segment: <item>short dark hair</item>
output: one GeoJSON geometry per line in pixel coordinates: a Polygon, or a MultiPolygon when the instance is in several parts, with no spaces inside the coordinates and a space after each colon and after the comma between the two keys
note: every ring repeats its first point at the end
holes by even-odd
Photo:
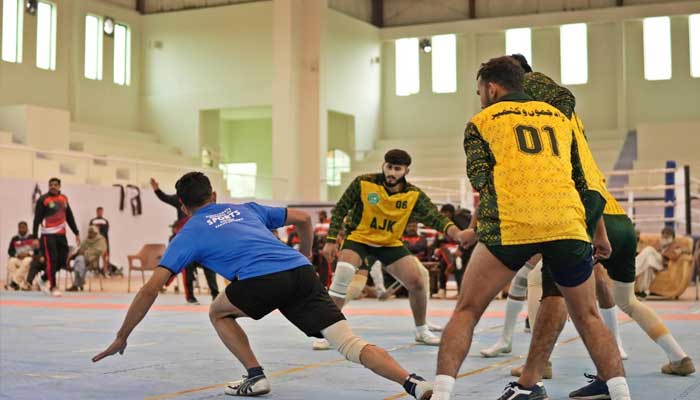
{"type": "Polygon", "coordinates": [[[523,91],[524,70],[519,65],[515,64],[510,56],[503,56],[491,59],[487,63],[482,63],[477,75],[477,80],[481,80],[486,83],[495,83],[510,91],[523,91]]]}
{"type": "Polygon", "coordinates": [[[18,227],[22,225],[28,226],[27,222],[25,221],[21,221],[18,223],[18,227]]]}
{"type": "Polygon", "coordinates": [[[387,163],[398,165],[410,166],[412,160],[410,156],[406,151],[399,149],[393,149],[385,153],[384,160],[387,163]]]}
{"type": "Polygon", "coordinates": [[[206,203],[211,198],[212,192],[212,187],[209,179],[202,172],[189,172],[182,176],[175,184],[177,196],[184,205],[188,208],[198,207],[206,203]]]}
{"type": "Polygon", "coordinates": [[[667,233],[669,234],[675,239],[676,234],[675,233],[674,229],[670,227],[664,227],[661,232],[662,236],[663,235],[667,233]]]}
{"type": "Polygon", "coordinates": [[[101,206],[99,206],[95,209],[98,210],[103,210],[103,207],[101,206]]]}
{"type": "Polygon", "coordinates": [[[533,72],[532,68],[529,64],[528,61],[525,56],[519,53],[515,53],[517,54],[512,54],[510,57],[514,59],[520,66],[524,71],[525,73],[529,73],[533,72]]]}
{"type": "Polygon", "coordinates": [[[455,207],[451,204],[448,203],[441,206],[440,211],[441,212],[449,212],[454,215],[455,211],[456,211],[455,207]]]}
{"type": "Polygon", "coordinates": [[[61,181],[60,179],[56,177],[51,177],[53,178],[50,178],[48,182],[49,182],[50,185],[53,182],[55,182],[59,184],[60,185],[61,185],[61,181]]]}

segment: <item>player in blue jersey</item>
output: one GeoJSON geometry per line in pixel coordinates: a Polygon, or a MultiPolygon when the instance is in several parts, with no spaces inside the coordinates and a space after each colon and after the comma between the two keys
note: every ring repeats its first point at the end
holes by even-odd
{"type": "Polygon", "coordinates": [[[309,214],[299,210],[261,206],[255,203],[237,204],[216,204],[216,196],[207,177],[200,172],[190,172],[181,177],[176,184],[177,195],[183,209],[191,218],[169,245],[150,279],[134,298],[115,340],[107,349],[93,358],[93,363],[116,353],[123,354],[129,335],[150,309],[165,282],[192,262],[204,265],[231,281],[225,291],[216,298],[210,307],[210,319],[221,340],[248,371],[243,379],[229,384],[225,390],[226,394],[237,396],[254,396],[269,393],[270,384],[250,346],[246,335],[236,318],[249,317],[257,320],[277,309],[291,322],[308,336],[324,337],[349,360],[363,365],[379,375],[402,385],[410,395],[418,399],[428,399],[432,393],[432,385],[415,374],[409,374],[384,350],[361,339],[353,333],[344,316],[327,294],[309,261],[313,239],[313,228],[309,214]],[[270,230],[291,224],[296,226],[301,239],[300,252],[290,248],[274,237],[270,230]]]}

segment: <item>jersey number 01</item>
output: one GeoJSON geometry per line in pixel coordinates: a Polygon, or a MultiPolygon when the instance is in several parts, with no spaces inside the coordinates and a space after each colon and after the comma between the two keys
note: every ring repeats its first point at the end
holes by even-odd
{"type": "MultiPolygon", "coordinates": [[[[524,125],[517,125],[515,129],[518,146],[521,151],[527,154],[540,154],[543,150],[543,146],[540,131],[535,127],[524,125]]],[[[554,130],[552,127],[545,126],[541,129],[547,133],[551,146],[553,155],[559,157],[559,151],[554,130]]]]}

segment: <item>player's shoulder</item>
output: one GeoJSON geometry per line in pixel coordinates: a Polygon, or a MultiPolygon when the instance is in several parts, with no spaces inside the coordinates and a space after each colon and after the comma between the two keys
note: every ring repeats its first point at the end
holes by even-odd
{"type": "Polygon", "coordinates": [[[405,183],[404,192],[416,192],[419,194],[424,194],[424,192],[419,187],[414,184],[411,183],[407,181],[405,183]]]}

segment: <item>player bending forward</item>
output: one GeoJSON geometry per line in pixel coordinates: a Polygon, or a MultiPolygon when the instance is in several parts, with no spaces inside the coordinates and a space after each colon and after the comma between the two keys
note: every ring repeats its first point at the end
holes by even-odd
{"type": "Polygon", "coordinates": [[[353,333],[343,315],[326,293],[307,258],[311,253],[313,229],[309,215],[299,210],[267,207],[254,203],[238,204],[216,204],[216,196],[207,177],[200,172],[191,172],[181,177],[176,185],[177,195],[183,209],[191,218],[169,245],[152,277],[136,295],[114,342],[104,351],[93,358],[93,363],[116,353],[123,354],[130,334],[147,313],[165,282],[192,262],[205,265],[231,281],[224,292],[216,298],[210,307],[210,319],[221,340],[248,371],[243,379],[229,384],[224,393],[235,396],[254,396],[270,393],[270,384],[250,346],[247,336],[238,323],[237,318],[248,317],[258,320],[277,309],[298,328],[309,336],[324,337],[349,360],[363,365],[379,375],[402,385],[408,393],[417,399],[428,399],[431,393],[431,385],[415,374],[409,374],[384,350],[361,339],[353,333]],[[296,225],[301,238],[301,254],[278,241],[270,231],[287,224],[296,225]]]}

